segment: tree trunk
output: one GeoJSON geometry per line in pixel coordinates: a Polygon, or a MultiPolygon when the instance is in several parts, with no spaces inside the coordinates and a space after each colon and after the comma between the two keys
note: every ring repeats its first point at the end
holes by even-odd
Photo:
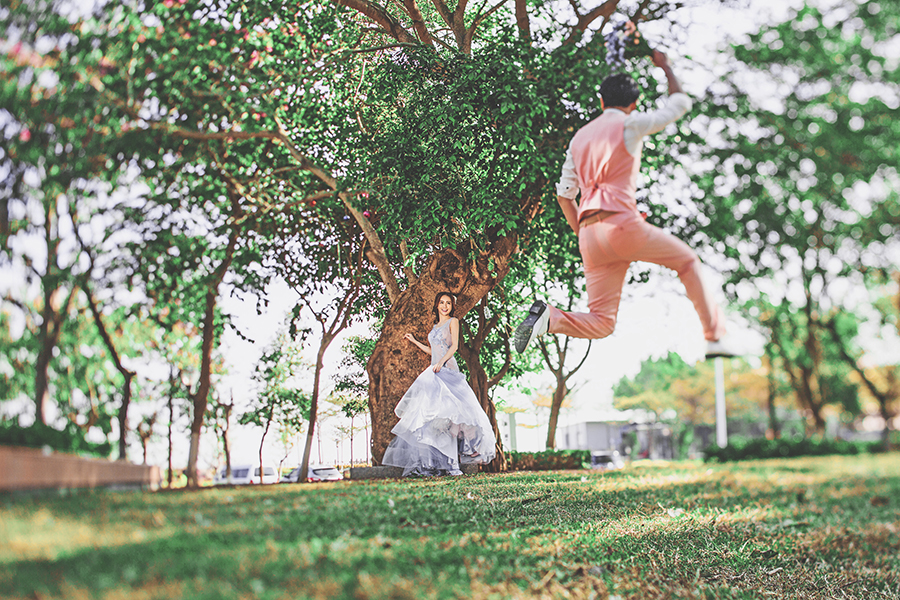
{"type": "Polygon", "coordinates": [[[51,285],[51,289],[45,291],[42,313],[42,320],[39,333],[41,347],[35,367],[35,392],[36,420],[45,425],[47,424],[47,407],[50,401],[49,388],[49,365],[61,332],[64,317],[75,291],[70,291],[63,303],[58,296],[63,292],[60,288],[51,285]]]}
{"type": "MultiPolygon", "coordinates": [[[[116,368],[123,377],[124,381],[122,395],[122,401],[118,415],[118,421],[120,430],[119,443],[119,460],[127,460],[127,437],[128,429],[127,414],[130,406],[132,391],[132,381],[136,373],[128,369],[124,365],[106,326],[103,321],[101,313],[87,281],[83,281],[83,285],[89,308],[102,340],[110,353],[111,357],[116,368]]],[[[93,258],[90,263],[93,267],[93,258]]]]}
{"type": "Polygon", "coordinates": [[[230,418],[234,405],[233,392],[231,398],[231,403],[224,408],[225,416],[225,423],[222,435],[223,445],[223,450],[225,455],[226,467],[226,480],[228,484],[232,484],[231,446],[230,448],[230,418]]]}
{"type": "Polygon", "coordinates": [[[191,427],[191,440],[187,467],[188,487],[199,487],[199,478],[197,470],[197,464],[199,456],[199,442],[208,403],[208,396],[210,388],[211,362],[212,350],[216,340],[215,321],[215,309],[217,302],[219,287],[232,262],[234,250],[236,245],[238,232],[232,230],[224,257],[206,293],[201,352],[201,363],[199,387],[196,393],[191,396],[194,411],[191,427]]]}
{"type": "Polygon", "coordinates": [[[197,469],[197,464],[199,456],[199,441],[207,408],[210,383],[211,355],[215,337],[214,324],[215,308],[218,292],[217,287],[208,291],[206,297],[206,310],[204,318],[203,337],[201,349],[201,370],[199,388],[191,397],[193,408],[193,417],[191,427],[191,440],[189,452],[187,469],[188,487],[199,487],[199,475],[197,469]]]}
{"type": "MultiPolygon", "coordinates": [[[[321,372],[323,367],[323,361],[324,353],[332,339],[326,334],[323,338],[318,352],[315,366],[313,390],[312,392],[310,406],[309,426],[305,443],[303,457],[298,478],[298,482],[305,482],[308,477],[310,459],[313,442],[313,435],[316,429],[317,421],[317,409],[320,385],[321,372]]],[[[319,458],[321,463],[321,440],[319,436],[319,458]]]]}
{"type": "Polygon", "coordinates": [[[558,373],[556,377],[557,384],[554,390],[552,398],[550,414],[548,425],[548,431],[546,443],[546,450],[552,450],[556,448],[555,435],[557,430],[559,417],[561,406],[568,393],[566,382],[558,373]]]}
{"type": "Polygon", "coordinates": [[[168,473],[167,476],[167,487],[171,490],[173,483],[173,433],[174,411],[175,377],[174,367],[170,374],[170,384],[168,401],[169,419],[167,430],[168,453],[167,460],[168,473]]]}
{"type": "Polygon", "coordinates": [[[496,455],[492,462],[483,467],[486,472],[506,472],[508,466],[502,444],[502,439],[496,416],[496,408],[488,393],[489,388],[487,375],[478,359],[478,353],[466,353],[466,364],[469,371],[469,384],[478,399],[490,422],[496,440],[495,449],[496,455]]]}
{"type": "Polygon", "coordinates": [[[769,360],[767,407],[769,423],[769,429],[771,432],[772,439],[776,439],[780,438],[780,425],[778,421],[775,401],[777,394],[777,383],[774,370],[774,364],[770,355],[769,360]]]}
{"type": "Polygon", "coordinates": [[[127,438],[128,426],[127,417],[131,399],[131,393],[132,381],[135,373],[130,371],[123,371],[124,378],[123,395],[122,402],[118,414],[118,420],[120,431],[118,450],[118,460],[127,460],[127,438]]]}
{"type": "Polygon", "coordinates": [[[259,462],[260,474],[259,485],[262,485],[264,480],[264,472],[263,453],[264,441],[267,434],[270,428],[274,412],[274,409],[270,414],[266,422],[265,428],[261,438],[259,449],[259,462]]]}
{"type": "Polygon", "coordinates": [[[479,302],[508,272],[510,259],[516,249],[516,240],[506,237],[498,240],[474,262],[465,262],[456,250],[442,250],[436,253],[413,285],[403,292],[388,312],[382,332],[367,365],[369,380],[369,404],[372,428],[372,464],[380,464],[391,437],[390,431],[398,420],[394,413],[394,408],[415,379],[429,364],[423,353],[402,338],[408,331],[420,334],[432,325],[434,319],[431,311],[436,293],[447,290],[457,296],[455,317],[461,317],[479,302]]]}
{"type": "Polygon", "coordinates": [[[350,464],[352,468],[354,460],[353,448],[354,436],[354,418],[352,415],[350,418],[350,464]]]}

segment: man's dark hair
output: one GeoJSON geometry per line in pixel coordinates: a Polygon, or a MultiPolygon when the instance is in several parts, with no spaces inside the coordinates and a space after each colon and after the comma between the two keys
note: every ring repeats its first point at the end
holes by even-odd
{"type": "Polygon", "coordinates": [[[638,85],[631,76],[625,73],[618,73],[608,77],[601,83],[600,90],[600,94],[606,107],[627,107],[638,99],[640,93],[640,89],[638,85]]]}

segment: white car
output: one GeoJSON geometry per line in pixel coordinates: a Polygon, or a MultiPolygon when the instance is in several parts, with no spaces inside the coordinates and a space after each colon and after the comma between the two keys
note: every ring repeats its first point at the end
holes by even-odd
{"type": "MultiPolygon", "coordinates": [[[[227,469],[223,468],[217,473],[214,482],[215,485],[225,485],[230,484],[237,485],[260,484],[260,469],[259,465],[251,465],[243,464],[241,465],[232,465],[232,474],[230,483],[227,477],[227,469]]],[[[265,466],[263,470],[262,481],[263,484],[273,484],[278,482],[278,475],[276,470],[270,466],[265,466]]]]}
{"type": "MultiPolygon", "coordinates": [[[[309,482],[338,481],[343,480],[343,475],[334,466],[318,465],[310,465],[308,469],[307,480],[309,482]]],[[[301,469],[298,467],[293,469],[290,473],[281,479],[281,483],[297,483],[301,469]]]]}

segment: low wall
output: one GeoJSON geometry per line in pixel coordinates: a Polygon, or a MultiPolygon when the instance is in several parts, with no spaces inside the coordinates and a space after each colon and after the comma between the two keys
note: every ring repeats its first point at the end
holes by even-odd
{"type": "Polygon", "coordinates": [[[133,487],[157,489],[161,481],[161,472],[158,466],[137,465],[121,461],[89,458],[28,448],[0,446],[0,491],[73,488],[118,487],[133,487]]]}

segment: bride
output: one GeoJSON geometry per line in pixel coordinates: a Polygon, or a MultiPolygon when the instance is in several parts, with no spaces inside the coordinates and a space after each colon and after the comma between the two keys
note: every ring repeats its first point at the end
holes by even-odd
{"type": "Polygon", "coordinates": [[[403,476],[461,475],[460,463],[487,463],[494,459],[496,441],[490,422],[458,367],[453,355],[458,347],[459,321],[454,317],[455,299],[449,292],[441,292],[436,295],[433,311],[436,323],[428,335],[430,347],[420,343],[410,332],[405,335],[406,339],[431,356],[431,366],[419,375],[394,410],[400,420],[392,430],[395,437],[385,451],[382,464],[404,467],[403,476]]]}

